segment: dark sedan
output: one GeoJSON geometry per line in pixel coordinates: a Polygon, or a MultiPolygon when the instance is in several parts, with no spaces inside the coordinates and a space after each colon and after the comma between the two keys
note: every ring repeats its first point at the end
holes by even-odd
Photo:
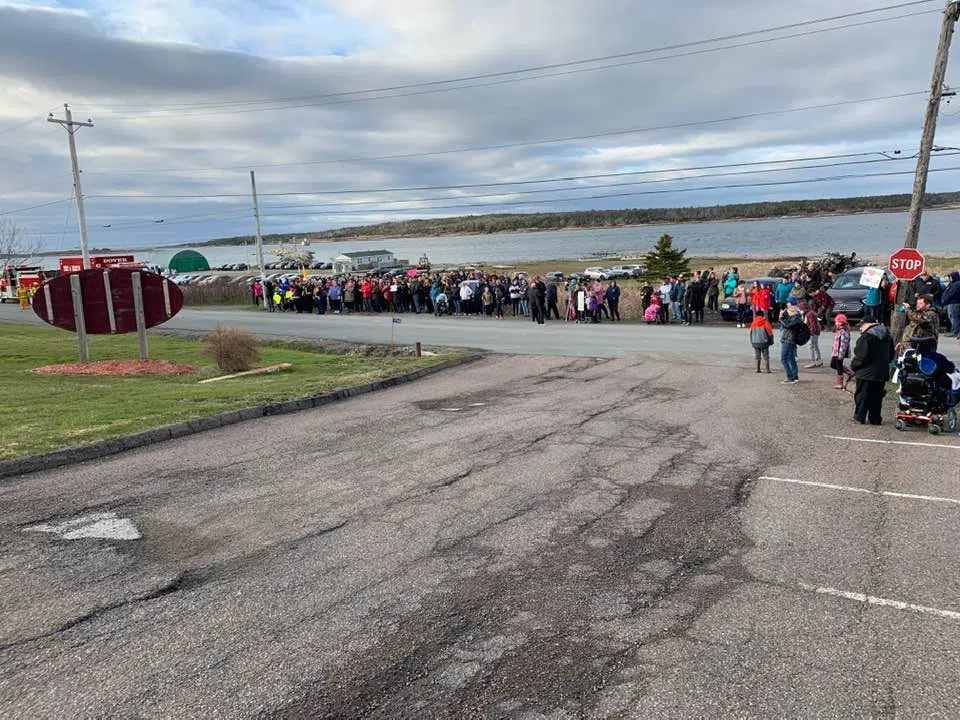
{"type": "MultiPolygon", "coordinates": [[[[721,317],[724,321],[737,321],[738,308],[732,297],[724,299],[720,304],[719,309],[721,317]]],[[[782,278],[766,277],[745,279],[745,285],[749,289],[753,286],[754,282],[766,283],[770,289],[772,294],[775,294],[777,286],[778,286],[782,278]]]]}
{"type": "MultiPolygon", "coordinates": [[[[860,280],[865,267],[858,267],[846,271],[837,277],[834,283],[826,289],[835,304],[829,314],[831,322],[835,315],[842,313],[846,315],[849,321],[858,322],[863,319],[864,311],[864,302],[868,290],[867,286],[861,284],[860,280]]],[[[891,284],[897,282],[891,272],[886,270],[887,277],[891,284]]]]}

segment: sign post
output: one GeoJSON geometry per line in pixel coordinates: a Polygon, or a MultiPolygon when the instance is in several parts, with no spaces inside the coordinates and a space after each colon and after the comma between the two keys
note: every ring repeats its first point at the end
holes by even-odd
{"type": "Polygon", "coordinates": [[[133,272],[131,277],[132,283],[132,289],[136,326],[139,344],[139,357],[142,362],[148,359],[148,350],[145,317],[143,303],[143,296],[140,272],[133,272]]]}
{"type": "Polygon", "coordinates": [[[75,326],[78,341],[79,355],[80,362],[87,362],[89,358],[83,301],[80,279],[79,275],[74,274],[70,276],[70,286],[75,326]]]}
{"type": "Polygon", "coordinates": [[[391,334],[390,343],[391,351],[394,347],[394,329],[396,325],[401,324],[402,319],[398,317],[393,317],[391,324],[391,334]]]}

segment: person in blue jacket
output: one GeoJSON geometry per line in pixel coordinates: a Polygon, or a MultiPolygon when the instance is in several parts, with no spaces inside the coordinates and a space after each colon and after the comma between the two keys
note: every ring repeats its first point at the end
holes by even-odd
{"type": "Polygon", "coordinates": [[[881,287],[868,287],[864,303],[864,319],[869,319],[876,323],[881,318],[882,292],[881,287]]]}
{"type": "Polygon", "coordinates": [[[777,317],[787,306],[790,295],[794,287],[794,283],[789,275],[785,275],[782,281],[776,288],[774,298],[775,306],[773,316],[777,317]]]}
{"type": "Polygon", "coordinates": [[[950,326],[949,336],[955,338],[960,338],[960,272],[955,271],[950,274],[950,283],[941,296],[941,302],[947,313],[950,326]]]}

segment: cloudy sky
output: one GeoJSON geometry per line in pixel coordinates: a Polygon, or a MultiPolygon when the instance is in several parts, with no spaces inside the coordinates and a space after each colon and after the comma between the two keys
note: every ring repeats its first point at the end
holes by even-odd
{"type": "MultiPolygon", "coordinates": [[[[943,1],[915,2],[861,15],[897,0],[793,0],[687,0],[318,0],[0,0],[0,213],[56,250],[77,246],[77,226],[65,130],[45,120],[50,111],[63,118],[63,103],[96,127],[77,132],[91,244],[116,248],[194,241],[253,233],[248,170],[256,168],[265,233],[320,229],[392,219],[487,212],[696,205],[759,200],[910,192],[913,159],[887,160],[881,153],[916,153],[943,1]]],[[[943,152],[934,160],[930,191],[960,190],[960,159],[943,152]]],[[[960,98],[943,109],[937,143],[960,147],[960,98]]]]}

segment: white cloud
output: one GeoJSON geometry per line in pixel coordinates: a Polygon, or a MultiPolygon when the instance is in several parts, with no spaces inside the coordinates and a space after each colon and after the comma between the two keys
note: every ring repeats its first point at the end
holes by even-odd
{"type": "MultiPolygon", "coordinates": [[[[345,93],[615,54],[870,7],[868,0],[845,3],[842,9],[824,0],[799,0],[787,6],[757,0],[723,3],[696,0],[692,6],[630,0],[497,0],[481,4],[459,0],[341,0],[276,4],[219,0],[93,0],[85,10],[12,8],[0,4],[0,154],[8,171],[0,177],[0,212],[64,196],[70,185],[63,129],[43,121],[46,112],[68,102],[97,126],[78,135],[94,242],[115,242],[92,226],[140,218],[145,241],[232,235],[248,224],[248,168],[256,166],[265,206],[278,208],[269,229],[390,217],[374,204],[368,214],[283,217],[282,204],[309,212],[319,204],[423,198],[417,205],[455,204],[456,192],[382,193],[381,188],[490,182],[899,148],[912,155],[919,132],[923,96],[696,126],[691,122],[926,89],[939,18],[937,14],[727,51],[522,82],[501,82],[447,93],[439,85],[397,92],[393,99],[365,100],[345,93]],[[234,206],[236,217],[178,225],[151,226],[152,220],[221,210],[234,206]],[[558,144],[523,144],[533,141],[656,126],[669,128],[558,144]],[[269,196],[275,193],[369,187],[370,192],[353,196],[269,196]],[[96,195],[235,195],[239,198],[114,200],[96,195]],[[261,99],[313,97],[289,105],[310,105],[265,111],[261,99]],[[449,149],[510,145],[482,152],[442,153],[449,149]],[[360,161],[356,157],[408,156],[360,161]],[[235,170],[198,171],[229,166],[235,170]]],[[[19,215],[24,226],[46,232],[62,229],[62,207],[19,215]]],[[[712,197],[677,194],[614,200],[610,204],[685,204],[714,201],[712,197]]],[[[938,139],[945,145],[960,144],[956,124],[946,117],[938,139]]],[[[829,194],[857,193],[878,181],[830,185],[829,194]]],[[[907,178],[884,181],[890,191],[909,189],[907,178]]],[[[817,186],[799,186],[784,192],[816,196],[817,186]]],[[[740,190],[739,197],[756,198],[767,191],[740,190]]]]}

